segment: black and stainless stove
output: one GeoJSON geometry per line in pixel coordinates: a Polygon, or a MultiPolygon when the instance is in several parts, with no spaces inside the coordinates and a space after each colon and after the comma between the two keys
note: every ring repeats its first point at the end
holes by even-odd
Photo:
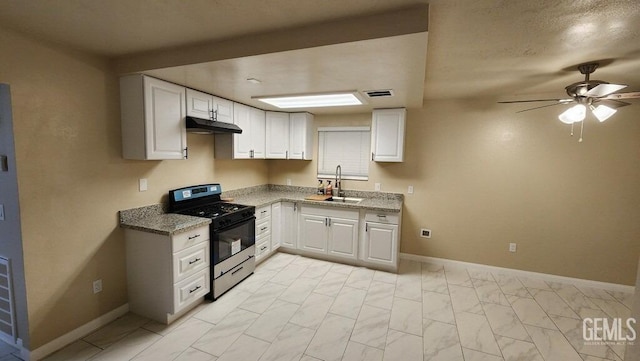
{"type": "Polygon", "coordinates": [[[255,207],[223,202],[220,196],[222,190],[220,184],[207,184],[176,189],[169,192],[169,212],[212,219],[210,227],[210,248],[212,264],[211,269],[211,292],[207,297],[214,300],[254,272],[255,266],[255,207]]]}

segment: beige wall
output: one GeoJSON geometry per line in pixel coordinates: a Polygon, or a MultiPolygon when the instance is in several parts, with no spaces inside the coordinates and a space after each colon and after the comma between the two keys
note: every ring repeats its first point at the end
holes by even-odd
{"type": "Polygon", "coordinates": [[[118,81],[105,59],[87,56],[37,42],[0,29],[0,82],[11,84],[22,226],[29,321],[31,336],[29,348],[34,349],[90,321],[127,302],[123,231],[118,227],[117,214],[118,210],[158,203],[171,188],[214,181],[220,182],[226,188],[231,189],[267,183],[267,161],[219,161],[213,159],[213,136],[189,135],[190,159],[183,161],[129,161],[121,158],[118,81]],[[92,280],[103,279],[103,293],[92,295],[92,280]],[[137,191],[138,178],[148,178],[149,190],[141,193],[137,191]]]}
{"type": "MultiPolygon", "coordinates": [[[[640,193],[637,188],[640,183],[640,123],[636,120],[640,111],[637,105],[626,107],[604,124],[599,124],[592,118],[588,119],[583,144],[569,136],[569,128],[557,120],[558,108],[515,114],[519,107],[495,104],[492,100],[445,100],[425,102],[423,109],[408,111],[405,163],[371,163],[369,182],[343,181],[345,189],[373,190],[376,182],[382,183],[382,191],[405,193],[401,248],[402,252],[601,281],[633,285],[640,246],[640,193]],[[432,239],[417,237],[420,227],[433,229],[432,239]],[[508,253],[508,242],[518,243],[518,253],[508,253]],[[405,194],[409,185],[416,187],[413,195],[405,194]]],[[[269,182],[283,185],[290,177],[294,185],[313,186],[316,182],[316,162],[269,161],[269,182]]],[[[315,127],[340,124],[359,125],[370,124],[370,114],[347,116],[316,116],[315,127]]]]}

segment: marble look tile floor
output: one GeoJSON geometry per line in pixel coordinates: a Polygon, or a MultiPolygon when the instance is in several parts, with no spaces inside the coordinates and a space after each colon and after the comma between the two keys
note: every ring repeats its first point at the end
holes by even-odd
{"type": "MultiPolygon", "coordinates": [[[[623,360],[624,347],[585,345],[582,339],[582,317],[629,317],[632,294],[602,290],[478,270],[401,260],[398,275],[282,253],[277,253],[259,265],[253,275],[213,303],[205,302],[169,326],[160,324],[130,313],[48,357],[46,361],[125,360],[233,361],[331,361],[335,360],[460,361],[490,360],[521,361],[623,360]]],[[[0,361],[14,357],[9,352],[0,356],[0,361]]]]}

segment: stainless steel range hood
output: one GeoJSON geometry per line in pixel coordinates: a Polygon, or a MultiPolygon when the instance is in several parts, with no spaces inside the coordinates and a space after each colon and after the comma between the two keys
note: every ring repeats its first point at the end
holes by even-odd
{"type": "Polygon", "coordinates": [[[188,116],[186,118],[186,128],[187,132],[199,134],[206,134],[229,133],[242,133],[242,129],[235,124],[205,119],[188,116]]]}

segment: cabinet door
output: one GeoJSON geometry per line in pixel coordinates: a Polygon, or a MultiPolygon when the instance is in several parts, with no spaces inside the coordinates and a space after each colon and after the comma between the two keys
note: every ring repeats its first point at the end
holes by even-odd
{"type": "Polygon", "coordinates": [[[238,125],[243,131],[241,134],[233,134],[233,159],[249,159],[251,156],[252,146],[251,123],[250,114],[251,108],[241,104],[235,104],[233,108],[234,116],[234,124],[238,125]]]}
{"type": "Polygon", "coordinates": [[[330,218],[328,244],[328,253],[332,255],[349,258],[356,259],[357,257],[358,222],[357,220],[344,219],[338,218],[330,218]]]}
{"type": "Polygon", "coordinates": [[[265,115],[265,111],[255,108],[250,108],[250,118],[251,140],[252,158],[263,159],[265,158],[265,144],[266,132],[265,115]]]}
{"type": "Polygon", "coordinates": [[[288,202],[282,202],[281,208],[282,214],[281,230],[282,232],[281,246],[284,248],[296,249],[297,247],[298,223],[297,214],[297,207],[296,203],[288,202]]]}
{"type": "Polygon", "coordinates": [[[364,257],[364,261],[384,265],[396,266],[398,235],[398,225],[377,223],[367,222],[365,228],[364,257]]]}
{"type": "Polygon", "coordinates": [[[328,217],[315,215],[301,214],[299,226],[300,225],[298,241],[300,250],[326,254],[327,252],[328,217]]]}
{"type": "Polygon", "coordinates": [[[186,114],[185,107],[185,88],[171,83],[148,77],[144,77],[144,89],[145,117],[146,159],[181,159],[186,158],[186,133],[185,118],[186,114]]]}
{"type": "Polygon", "coordinates": [[[282,239],[282,207],[280,202],[271,205],[271,251],[275,250],[280,247],[282,239]]]}
{"type": "Polygon", "coordinates": [[[288,113],[278,112],[266,112],[266,159],[287,159],[289,151],[289,143],[290,121],[288,113]]]}
{"type": "Polygon", "coordinates": [[[206,119],[212,119],[213,103],[213,95],[208,94],[191,89],[186,89],[186,114],[190,116],[206,119]]]}
{"type": "Polygon", "coordinates": [[[229,123],[234,123],[234,104],[232,101],[214,96],[212,100],[213,101],[212,108],[216,113],[216,120],[219,121],[229,123]]]}
{"type": "Polygon", "coordinates": [[[289,154],[289,159],[296,159],[311,160],[312,158],[313,138],[313,115],[309,113],[290,113],[289,154]]]}
{"type": "Polygon", "coordinates": [[[406,109],[401,109],[390,109],[374,110],[373,112],[371,136],[372,160],[380,162],[403,162],[403,157],[406,109]]]}

